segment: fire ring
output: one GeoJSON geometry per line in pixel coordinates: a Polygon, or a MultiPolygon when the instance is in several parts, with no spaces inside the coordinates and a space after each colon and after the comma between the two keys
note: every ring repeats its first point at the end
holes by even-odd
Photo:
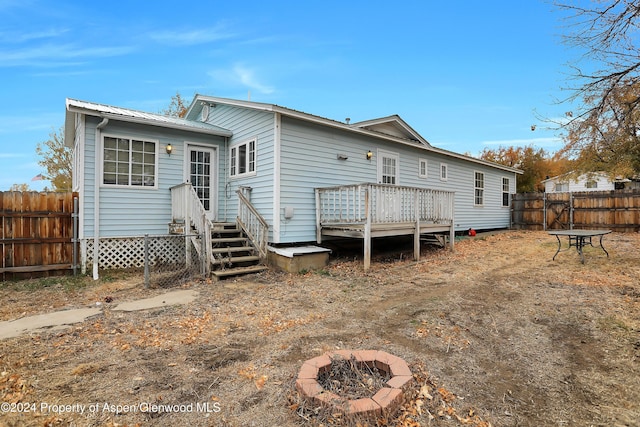
{"type": "Polygon", "coordinates": [[[403,359],[385,352],[376,350],[336,350],[305,361],[299,371],[296,381],[296,388],[303,398],[315,404],[341,411],[344,415],[371,418],[384,414],[388,416],[396,412],[403,400],[403,392],[413,379],[412,373],[407,364],[403,359]],[[371,398],[346,399],[323,388],[318,379],[320,375],[330,370],[332,361],[338,358],[350,359],[353,357],[359,363],[363,363],[370,367],[374,367],[388,374],[390,378],[386,383],[384,388],[379,389],[371,398]]]}

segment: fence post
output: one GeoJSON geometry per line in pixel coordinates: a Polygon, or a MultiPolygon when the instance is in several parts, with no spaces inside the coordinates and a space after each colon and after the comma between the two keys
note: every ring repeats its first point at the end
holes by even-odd
{"type": "Polygon", "coordinates": [[[144,286],[145,288],[149,288],[149,239],[149,234],[145,234],[144,237],[144,286]]]}
{"type": "Polygon", "coordinates": [[[72,250],[72,254],[73,276],[77,276],[78,258],[78,216],[79,206],[78,197],[73,197],[73,208],[72,219],[73,227],[72,250]]]}
{"type": "Polygon", "coordinates": [[[207,275],[207,238],[206,240],[204,232],[201,236],[201,252],[200,250],[201,256],[201,272],[203,279],[206,279],[207,275]]]}

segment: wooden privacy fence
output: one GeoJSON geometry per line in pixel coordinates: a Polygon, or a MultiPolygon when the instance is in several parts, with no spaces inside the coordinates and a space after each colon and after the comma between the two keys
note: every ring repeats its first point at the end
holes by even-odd
{"type": "Polygon", "coordinates": [[[16,279],[59,274],[63,271],[73,269],[77,262],[77,193],[33,192],[0,192],[0,244],[2,252],[2,263],[0,267],[0,280],[16,279]]]}
{"type": "Polygon", "coordinates": [[[619,232],[632,232],[640,230],[640,190],[617,190],[609,191],[566,192],[560,193],[522,193],[514,194],[512,198],[512,228],[532,230],[585,229],[609,229],[619,232]]]}

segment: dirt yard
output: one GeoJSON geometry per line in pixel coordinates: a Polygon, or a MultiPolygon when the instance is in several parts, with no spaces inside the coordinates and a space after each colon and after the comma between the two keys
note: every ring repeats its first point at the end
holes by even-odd
{"type": "Polygon", "coordinates": [[[364,274],[359,254],[338,253],[327,268],[303,274],[270,273],[215,283],[193,283],[188,286],[201,294],[195,303],[129,313],[110,310],[118,303],[159,294],[169,289],[143,289],[138,278],[105,274],[102,280],[67,283],[64,279],[0,284],[0,321],[54,310],[101,305],[103,313],[68,329],[31,334],[0,341],[0,425],[5,426],[292,426],[349,424],[340,414],[301,402],[293,383],[303,361],[334,349],[379,349],[406,359],[416,379],[399,414],[376,421],[382,426],[640,426],[640,234],[614,234],[604,237],[610,259],[598,248],[585,249],[586,264],[582,265],[575,251],[563,252],[552,262],[557,240],[543,232],[510,232],[458,241],[455,252],[424,246],[420,262],[411,261],[411,241],[404,251],[382,252],[381,244],[374,245],[373,269],[364,274]]]}

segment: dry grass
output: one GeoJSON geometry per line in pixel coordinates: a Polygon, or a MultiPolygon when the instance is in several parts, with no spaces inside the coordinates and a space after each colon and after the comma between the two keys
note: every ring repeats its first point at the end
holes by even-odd
{"type": "Polygon", "coordinates": [[[408,361],[417,381],[400,413],[392,418],[381,417],[379,425],[420,426],[502,426],[637,425],[640,414],[640,234],[614,234],[604,238],[611,257],[607,259],[599,249],[587,248],[584,266],[575,252],[563,252],[552,262],[556,239],[542,232],[511,232],[459,242],[454,253],[425,247],[421,262],[407,260],[411,251],[379,252],[371,271],[363,274],[360,261],[351,256],[333,260],[328,268],[300,275],[273,273],[215,283],[193,283],[186,286],[200,291],[200,297],[193,304],[129,313],[110,311],[111,305],[161,292],[167,289],[144,290],[134,277],[70,287],[54,285],[42,289],[6,284],[0,289],[0,319],[4,320],[57,309],[102,304],[103,314],[61,331],[47,331],[0,342],[0,402],[36,403],[36,413],[0,413],[0,425],[96,425],[286,426],[346,424],[339,416],[304,405],[292,386],[301,362],[333,349],[381,349],[408,361]],[[43,404],[86,405],[85,414],[41,411],[43,404]],[[91,404],[97,404],[96,412],[88,413],[91,404]]]}

